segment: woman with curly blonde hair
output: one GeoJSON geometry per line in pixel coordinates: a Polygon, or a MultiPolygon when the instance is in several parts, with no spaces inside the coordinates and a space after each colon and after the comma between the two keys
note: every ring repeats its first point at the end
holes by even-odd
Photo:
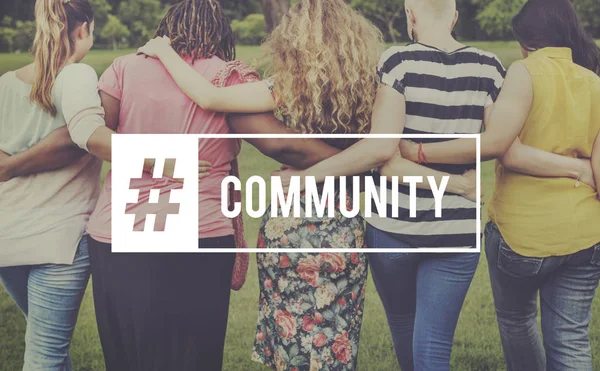
{"type": "MultiPolygon", "coordinates": [[[[342,0],[303,0],[294,6],[264,44],[269,80],[224,88],[217,88],[190,68],[172,49],[167,38],[152,39],[140,52],[160,59],[183,91],[204,109],[222,112],[253,113],[274,111],[290,132],[324,134],[356,134],[369,132],[378,82],[376,67],[383,48],[381,34],[374,26],[342,0]]],[[[277,370],[352,370],[356,368],[367,272],[367,260],[364,254],[301,253],[279,254],[258,254],[260,289],[259,316],[253,359],[277,370]]],[[[267,210],[260,230],[258,244],[262,248],[362,248],[364,244],[364,223],[361,217],[346,218],[338,211],[334,218],[293,218],[273,217],[267,210]]],[[[397,150],[399,140],[383,140],[373,146],[370,157],[383,165],[397,150]]],[[[336,153],[352,145],[351,140],[327,140],[336,153]]],[[[340,197],[337,193],[336,205],[340,206],[340,197]]],[[[348,197],[343,203],[353,203],[348,197]]]]}

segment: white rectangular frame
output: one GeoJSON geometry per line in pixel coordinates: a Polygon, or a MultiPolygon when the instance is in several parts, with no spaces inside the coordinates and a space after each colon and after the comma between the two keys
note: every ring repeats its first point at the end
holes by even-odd
{"type": "Polygon", "coordinates": [[[480,134],[347,134],[343,135],[329,134],[187,134],[194,135],[199,139],[314,139],[364,139],[368,138],[379,139],[417,139],[421,138],[436,139],[475,139],[476,143],[477,157],[476,155],[477,191],[476,212],[477,218],[476,223],[476,232],[477,236],[475,249],[455,248],[415,248],[405,249],[383,248],[360,248],[338,249],[327,248],[319,249],[305,249],[301,248],[297,249],[281,248],[270,249],[262,248],[250,248],[234,251],[230,248],[202,248],[198,249],[198,253],[231,253],[235,252],[258,253],[372,253],[481,253],[481,247],[481,138],[480,134]]]}

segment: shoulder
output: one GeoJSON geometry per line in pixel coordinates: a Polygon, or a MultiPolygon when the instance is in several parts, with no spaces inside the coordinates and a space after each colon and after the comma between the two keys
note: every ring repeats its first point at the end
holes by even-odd
{"type": "Polygon", "coordinates": [[[128,54],[123,56],[118,57],[113,61],[112,65],[115,66],[125,67],[129,65],[136,65],[134,64],[145,62],[147,58],[146,57],[142,55],[132,54],[128,54]]]}
{"type": "Polygon", "coordinates": [[[600,83],[600,76],[599,76],[593,71],[589,69],[579,65],[575,64],[575,65],[582,77],[589,81],[595,86],[599,85],[600,83]]]}
{"type": "Polygon", "coordinates": [[[527,64],[522,60],[513,63],[509,68],[506,74],[506,86],[518,86],[527,90],[532,89],[533,85],[533,79],[527,64]]]}
{"type": "Polygon", "coordinates": [[[75,63],[67,66],[62,69],[57,77],[56,84],[65,83],[74,83],[83,84],[92,83],[97,84],[98,80],[98,76],[95,70],[90,66],[86,64],[82,63],[75,63]]]}
{"type": "Polygon", "coordinates": [[[122,71],[127,68],[130,67],[134,68],[139,65],[143,63],[147,63],[146,59],[144,56],[133,54],[130,54],[118,57],[111,63],[111,64],[108,70],[112,70],[117,72],[122,71]]]}
{"type": "Polygon", "coordinates": [[[506,73],[506,69],[503,64],[499,57],[494,53],[477,48],[473,47],[469,47],[462,52],[477,54],[479,63],[483,65],[491,68],[499,73],[504,77],[506,73]]]}
{"type": "Polygon", "coordinates": [[[390,67],[392,66],[396,66],[402,63],[407,55],[414,52],[419,50],[419,44],[410,44],[403,46],[393,46],[387,49],[381,56],[379,64],[380,68],[386,65],[390,67]]]}
{"type": "Polygon", "coordinates": [[[9,71],[1,75],[0,76],[0,84],[5,84],[9,82],[12,76],[14,76],[15,71],[9,71]]]}
{"type": "Polygon", "coordinates": [[[82,102],[86,104],[94,105],[99,104],[98,85],[98,76],[96,72],[91,66],[81,63],[76,63],[63,68],[59,74],[55,82],[52,93],[53,99],[59,111],[64,111],[69,107],[76,106],[82,102]]]}
{"type": "Polygon", "coordinates": [[[241,61],[233,61],[231,62],[223,62],[212,81],[213,84],[217,86],[224,86],[252,82],[260,81],[260,74],[241,61]]]}
{"type": "Polygon", "coordinates": [[[0,76],[0,93],[3,97],[7,92],[12,91],[17,91],[17,85],[16,83],[17,79],[14,71],[10,71],[5,73],[0,76]]]}
{"type": "Polygon", "coordinates": [[[0,89],[3,93],[7,91],[7,89],[11,89],[11,87],[15,86],[14,71],[10,71],[5,73],[0,76],[0,89]]]}

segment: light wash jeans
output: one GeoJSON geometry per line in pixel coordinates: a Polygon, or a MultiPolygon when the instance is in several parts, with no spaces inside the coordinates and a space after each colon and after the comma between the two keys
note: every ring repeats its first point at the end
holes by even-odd
{"type": "Polygon", "coordinates": [[[600,278],[600,244],[572,255],[543,258],[527,257],[518,254],[507,245],[496,225],[489,223],[486,228],[486,251],[499,328],[508,371],[592,371],[592,359],[589,335],[589,329],[592,312],[592,304],[600,278]],[[538,294],[540,298],[543,343],[537,326],[538,294]]]}
{"type": "Polygon", "coordinates": [[[0,282],[25,315],[27,322],[25,340],[24,371],[71,371],[71,361],[69,355],[69,347],[81,304],[90,275],[90,269],[87,240],[85,235],[79,244],[73,265],[54,265],[54,264],[0,268],[0,282]]]}
{"type": "MultiPolygon", "coordinates": [[[[422,253],[375,253],[368,256],[374,282],[385,309],[398,361],[403,371],[448,371],[450,367],[451,352],[455,332],[463,304],[478,265],[480,254],[476,253],[447,254],[441,253],[430,254],[422,253]]],[[[410,248],[407,244],[397,240],[388,234],[368,225],[367,230],[368,247],[373,248],[410,248]]]]}

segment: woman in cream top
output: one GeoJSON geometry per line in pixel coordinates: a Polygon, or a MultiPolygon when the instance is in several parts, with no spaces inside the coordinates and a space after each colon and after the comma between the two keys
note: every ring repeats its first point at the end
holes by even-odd
{"type": "Polygon", "coordinates": [[[103,115],[97,90],[97,75],[91,67],[79,63],[93,45],[94,15],[89,0],[38,0],[35,7],[36,35],[33,49],[34,63],[16,71],[5,74],[0,79],[0,168],[4,169],[0,185],[0,281],[27,318],[26,341],[23,370],[71,370],[69,348],[79,309],[90,276],[90,268],[85,227],[99,195],[101,161],[75,147],[71,139],[84,143],[100,127],[104,126],[103,115]]]}

